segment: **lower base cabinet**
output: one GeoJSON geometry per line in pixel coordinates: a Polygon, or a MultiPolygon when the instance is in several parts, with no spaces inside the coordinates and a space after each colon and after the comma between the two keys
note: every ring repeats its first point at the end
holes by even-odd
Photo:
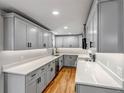
{"type": "Polygon", "coordinates": [[[59,59],[59,69],[60,71],[63,66],[64,64],[63,56],[62,55],[59,59]]]}
{"type": "Polygon", "coordinates": [[[123,91],[111,89],[102,88],[98,87],[90,86],[80,85],[76,85],[76,93],[124,93],[123,91]]]}
{"type": "Polygon", "coordinates": [[[72,67],[76,67],[77,55],[64,55],[64,66],[72,67]]]}
{"type": "Polygon", "coordinates": [[[27,75],[12,74],[6,73],[5,74],[5,93],[42,93],[43,91],[53,78],[54,78],[55,74],[55,61],[53,61],[43,66],[37,70],[36,70],[32,72],[27,75]]]}
{"type": "MultiPolygon", "coordinates": [[[[37,81],[35,81],[31,83],[26,86],[26,93],[37,93],[37,84],[38,86],[37,81]]],[[[38,93],[40,93],[39,91],[38,93]]]]}

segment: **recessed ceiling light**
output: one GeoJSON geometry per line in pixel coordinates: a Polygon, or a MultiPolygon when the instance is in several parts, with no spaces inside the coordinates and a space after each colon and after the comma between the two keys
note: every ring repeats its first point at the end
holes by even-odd
{"type": "Polygon", "coordinates": [[[52,14],[55,15],[59,15],[60,14],[59,11],[53,11],[52,14]]]}
{"type": "Polygon", "coordinates": [[[55,35],[59,33],[55,32],[54,32],[55,35]]]}
{"type": "Polygon", "coordinates": [[[64,29],[68,29],[68,26],[65,26],[64,29]]]}

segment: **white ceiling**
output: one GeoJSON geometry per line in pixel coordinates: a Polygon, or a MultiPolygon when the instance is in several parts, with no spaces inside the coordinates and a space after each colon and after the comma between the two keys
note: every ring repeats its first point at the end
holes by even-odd
{"type": "Polygon", "coordinates": [[[31,17],[37,21],[51,29],[51,30],[57,34],[79,34],[83,32],[83,25],[85,22],[88,15],[89,10],[92,2],[94,0],[0,0],[0,8],[2,8],[15,9],[31,17]],[[52,11],[54,11],[54,10],[58,11],[61,13],[57,16],[52,15],[52,11]],[[70,28],[66,30],[65,31],[64,26],[68,26],[70,28]]]}

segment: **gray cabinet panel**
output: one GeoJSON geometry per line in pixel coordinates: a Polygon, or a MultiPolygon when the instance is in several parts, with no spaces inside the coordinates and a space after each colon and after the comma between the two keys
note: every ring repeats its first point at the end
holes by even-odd
{"type": "Polygon", "coordinates": [[[38,46],[39,50],[41,48],[43,48],[43,34],[42,30],[38,28],[38,46]]]}
{"type": "Polygon", "coordinates": [[[75,64],[77,60],[77,56],[75,55],[65,55],[64,58],[64,66],[68,66],[75,67],[75,64]]]}
{"type": "Polygon", "coordinates": [[[63,48],[63,37],[59,37],[57,35],[55,39],[56,43],[55,41],[56,47],[57,48],[63,48]]]}
{"type": "Polygon", "coordinates": [[[0,13],[0,50],[3,50],[3,18],[0,13]]]}
{"type": "Polygon", "coordinates": [[[15,37],[15,40],[14,38],[15,42],[15,47],[14,45],[15,49],[14,47],[15,50],[27,49],[26,40],[26,29],[27,25],[26,27],[26,22],[23,21],[17,18],[15,18],[15,35],[14,33],[15,37]]]}
{"type": "Polygon", "coordinates": [[[121,30],[120,27],[121,29],[120,19],[121,21],[120,17],[121,19],[120,13],[121,15],[120,9],[121,5],[120,4],[120,0],[111,0],[104,2],[100,2],[99,7],[99,19],[100,25],[99,23],[100,30],[99,28],[100,34],[99,33],[100,37],[99,35],[100,39],[100,43],[99,41],[100,47],[100,52],[119,52],[119,34],[121,30]]]}
{"type": "Polygon", "coordinates": [[[34,26],[30,24],[28,24],[27,27],[27,42],[30,43],[30,49],[34,49],[38,48],[38,32],[37,27],[34,26]]]}
{"type": "Polygon", "coordinates": [[[37,93],[37,82],[35,81],[31,83],[27,86],[26,87],[26,93],[37,93]]]}
{"type": "Polygon", "coordinates": [[[56,38],[56,47],[59,48],[79,48],[79,36],[56,36],[55,40],[56,38]]]}

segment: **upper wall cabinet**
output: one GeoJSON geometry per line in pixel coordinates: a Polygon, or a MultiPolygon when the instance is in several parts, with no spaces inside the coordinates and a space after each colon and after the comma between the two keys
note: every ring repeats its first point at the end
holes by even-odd
{"type": "Polygon", "coordinates": [[[98,32],[97,27],[97,0],[94,0],[94,2],[91,9],[87,22],[86,27],[87,32],[86,30],[87,45],[87,48],[92,48],[92,47],[96,49],[97,49],[97,40],[98,42],[97,37],[98,32]]]}
{"type": "MultiPolygon", "coordinates": [[[[4,49],[7,50],[24,50],[31,49],[46,48],[50,48],[48,47],[44,47],[44,43],[45,44],[48,46],[46,43],[50,44],[46,41],[49,40],[45,37],[47,36],[43,34],[46,33],[48,33],[48,31],[35,24],[28,20],[20,16],[13,13],[8,13],[10,14],[6,14],[5,17],[5,30],[4,37],[5,35],[4,40],[5,40],[4,43],[4,49]]],[[[50,47],[52,47],[51,45],[50,47]]]]}
{"type": "Polygon", "coordinates": [[[123,11],[122,7],[123,5],[122,0],[105,0],[107,1],[100,0],[99,5],[99,40],[100,38],[99,45],[99,51],[102,52],[111,52],[115,53],[122,52],[123,44],[123,37],[122,22],[121,20],[123,20],[122,15],[123,12],[122,9],[123,11]]]}
{"type": "Polygon", "coordinates": [[[52,33],[51,33],[44,31],[43,34],[43,47],[46,48],[52,48],[53,46],[52,33]]]}
{"type": "Polygon", "coordinates": [[[3,17],[1,13],[1,10],[0,12],[0,51],[3,50],[3,17]]]}
{"type": "Polygon", "coordinates": [[[123,51],[124,50],[123,45],[124,44],[123,39],[124,36],[123,27],[122,25],[124,24],[123,21],[123,0],[94,0],[94,2],[91,9],[87,23],[87,41],[89,46],[88,48],[92,47],[96,48],[97,52],[101,52],[114,53],[119,53],[123,51]]]}
{"type": "Polygon", "coordinates": [[[56,41],[55,39],[56,43],[56,48],[79,48],[79,36],[56,36],[56,41]]]}

